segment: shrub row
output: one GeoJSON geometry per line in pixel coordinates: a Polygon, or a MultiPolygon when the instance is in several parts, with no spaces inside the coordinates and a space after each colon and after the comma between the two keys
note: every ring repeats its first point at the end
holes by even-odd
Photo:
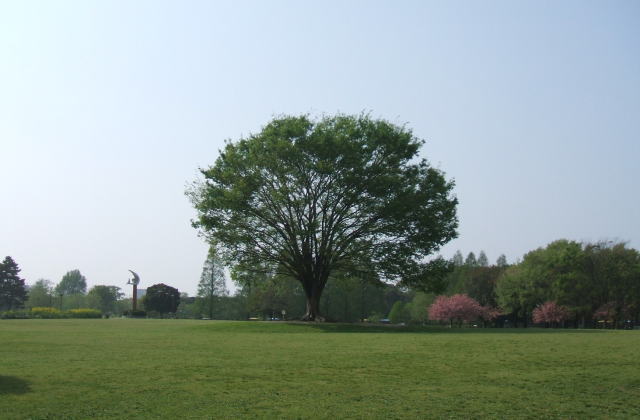
{"type": "Polygon", "coordinates": [[[102,313],[98,310],[86,308],[76,309],[72,309],[68,311],[61,311],[55,308],[49,307],[35,307],[30,310],[11,310],[0,313],[0,319],[46,319],[69,318],[102,318],[102,313]]]}
{"type": "Polygon", "coordinates": [[[142,310],[127,310],[123,312],[123,315],[128,317],[143,318],[147,316],[147,315],[146,311],[142,310]]]}

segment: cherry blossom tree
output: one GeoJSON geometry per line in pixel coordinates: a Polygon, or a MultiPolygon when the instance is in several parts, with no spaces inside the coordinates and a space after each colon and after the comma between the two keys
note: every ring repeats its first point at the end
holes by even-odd
{"type": "Polygon", "coordinates": [[[605,329],[609,322],[613,323],[616,316],[616,302],[608,302],[597,308],[593,315],[593,318],[598,321],[602,321],[604,324],[605,329]]]}
{"type": "Polygon", "coordinates": [[[567,319],[569,314],[567,309],[563,306],[557,305],[557,303],[553,301],[549,301],[537,306],[532,313],[533,323],[557,324],[567,319]]]}
{"type": "Polygon", "coordinates": [[[493,307],[488,305],[484,306],[481,306],[480,319],[481,317],[484,322],[486,327],[486,323],[489,322],[493,321],[503,314],[500,308],[493,307]]]}
{"type": "Polygon", "coordinates": [[[450,297],[444,296],[438,296],[432,305],[428,308],[429,319],[433,320],[448,321],[452,327],[454,321],[457,321],[460,326],[464,322],[468,322],[476,320],[481,316],[483,309],[481,305],[474,299],[465,294],[457,294],[450,297]]]}

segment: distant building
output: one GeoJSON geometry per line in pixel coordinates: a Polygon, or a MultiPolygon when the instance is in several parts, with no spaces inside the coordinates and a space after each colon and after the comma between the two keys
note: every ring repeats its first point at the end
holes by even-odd
{"type": "Polygon", "coordinates": [[[148,289],[137,289],[137,298],[141,298],[146,295],[146,290],[148,289]]]}

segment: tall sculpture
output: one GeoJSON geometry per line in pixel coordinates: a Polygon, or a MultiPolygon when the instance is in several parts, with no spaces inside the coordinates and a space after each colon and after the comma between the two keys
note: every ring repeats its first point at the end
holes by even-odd
{"type": "Polygon", "coordinates": [[[134,271],[130,270],[127,271],[129,271],[134,275],[133,279],[129,279],[127,283],[127,284],[131,284],[133,288],[132,301],[132,311],[136,311],[137,307],[137,285],[138,285],[140,281],[140,277],[134,271]]]}

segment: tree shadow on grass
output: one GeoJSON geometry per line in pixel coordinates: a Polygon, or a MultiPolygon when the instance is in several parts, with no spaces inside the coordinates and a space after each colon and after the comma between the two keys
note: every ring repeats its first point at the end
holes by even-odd
{"type": "Polygon", "coordinates": [[[24,394],[31,391],[31,389],[28,381],[14,376],[4,376],[0,375],[0,395],[11,394],[24,394]]]}
{"type": "Polygon", "coordinates": [[[471,328],[467,327],[459,328],[450,328],[442,326],[406,326],[375,324],[324,323],[300,322],[289,322],[288,325],[301,327],[328,333],[433,333],[456,334],[487,334],[493,333],[526,334],[535,333],[540,334],[569,333],[596,333],[604,331],[602,330],[589,329],[539,328],[471,328]]]}

